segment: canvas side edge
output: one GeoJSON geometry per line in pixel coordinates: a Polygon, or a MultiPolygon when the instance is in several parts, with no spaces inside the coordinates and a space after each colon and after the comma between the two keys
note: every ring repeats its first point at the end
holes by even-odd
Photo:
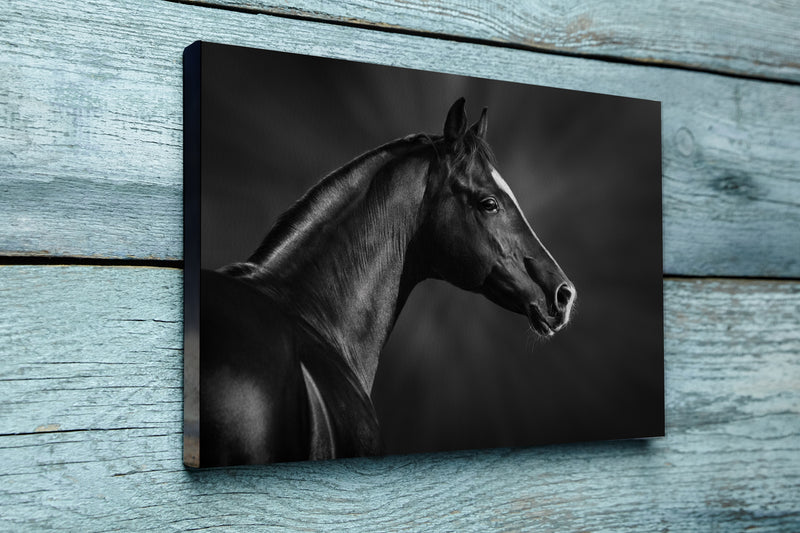
{"type": "Polygon", "coordinates": [[[200,466],[199,402],[199,280],[200,256],[200,171],[201,137],[201,100],[200,89],[201,83],[202,41],[196,41],[184,50],[183,59],[184,177],[184,388],[183,465],[195,468],[200,466]]]}

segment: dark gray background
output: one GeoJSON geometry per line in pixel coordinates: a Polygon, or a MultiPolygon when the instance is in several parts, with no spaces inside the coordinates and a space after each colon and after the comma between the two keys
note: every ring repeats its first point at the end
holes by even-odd
{"type": "Polygon", "coordinates": [[[213,268],[248,258],[280,214],[322,177],[362,153],[395,138],[422,131],[439,134],[449,105],[464,95],[471,122],[485,105],[489,108],[489,140],[497,156],[499,170],[514,191],[534,230],[576,285],[579,297],[572,325],[549,341],[536,341],[524,318],[499,308],[478,295],[467,293],[441,282],[426,281],[414,290],[382,355],[372,395],[388,453],[662,435],[664,424],[662,297],[660,105],[655,102],[241,48],[210,46],[204,48],[202,98],[202,267],[213,268]]]}

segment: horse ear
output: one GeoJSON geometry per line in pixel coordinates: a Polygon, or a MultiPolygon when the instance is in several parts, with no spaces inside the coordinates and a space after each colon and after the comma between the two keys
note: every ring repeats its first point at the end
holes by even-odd
{"type": "Polygon", "coordinates": [[[484,107],[481,114],[480,119],[471,126],[470,131],[476,136],[480,138],[485,139],[487,131],[487,118],[488,108],[484,107]]]}
{"type": "Polygon", "coordinates": [[[461,97],[452,105],[447,115],[444,127],[444,136],[449,140],[455,140],[460,138],[465,134],[467,125],[467,120],[465,108],[465,98],[461,97]]]}

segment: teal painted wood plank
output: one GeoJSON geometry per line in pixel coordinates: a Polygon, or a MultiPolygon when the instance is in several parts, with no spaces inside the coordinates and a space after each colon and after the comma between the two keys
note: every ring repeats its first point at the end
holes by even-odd
{"type": "Polygon", "coordinates": [[[648,441],[601,442],[509,450],[470,451],[191,472],[181,465],[181,317],[182,271],[145,268],[0,266],[0,298],[4,302],[0,327],[0,465],[1,530],[183,530],[195,528],[328,531],[457,530],[477,531],[528,530],[693,531],[754,529],[791,531],[800,528],[800,323],[800,283],[772,281],[665,280],[665,322],[667,438],[648,441]]]}
{"type": "Polygon", "coordinates": [[[182,255],[181,186],[182,177],[181,50],[197,39],[503,79],[543,85],[662,100],[664,171],[664,268],[667,273],[698,275],[800,276],[800,120],[800,87],[654,67],[627,65],[396,34],[150,0],[131,5],[102,0],[79,4],[56,2],[43,6],[29,0],[13,0],[0,8],[4,31],[0,39],[0,106],[5,110],[0,135],[0,254],[13,255],[93,256],[174,259],[182,255]]]}
{"type": "Polygon", "coordinates": [[[799,50],[800,4],[793,2],[776,2],[717,0],[686,2],[649,1],[621,4],[612,0],[590,2],[535,0],[520,2],[453,0],[414,0],[392,1],[348,0],[344,1],[302,0],[278,4],[264,0],[189,0],[197,4],[347,23],[481,40],[556,52],[665,64],[741,75],[766,77],[800,82],[799,50]]]}

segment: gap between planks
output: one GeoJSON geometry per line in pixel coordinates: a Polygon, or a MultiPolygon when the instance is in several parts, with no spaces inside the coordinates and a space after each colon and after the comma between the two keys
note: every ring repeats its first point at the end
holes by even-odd
{"type": "MultiPolygon", "coordinates": [[[[183,270],[185,261],[178,259],[151,259],[117,258],[74,256],[17,255],[0,255],[0,267],[5,266],[90,266],[113,267],[142,267],[176,269],[183,270]]],[[[661,279],[668,280],[704,280],[758,281],[781,282],[793,283],[800,282],[800,277],[782,277],[778,278],[765,276],[731,275],[695,275],[664,273],[661,279]]]]}
{"type": "Polygon", "coordinates": [[[20,255],[0,255],[0,266],[98,266],[121,267],[143,267],[164,268],[183,269],[185,263],[180,259],[149,259],[77,256],[20,255]]]}

